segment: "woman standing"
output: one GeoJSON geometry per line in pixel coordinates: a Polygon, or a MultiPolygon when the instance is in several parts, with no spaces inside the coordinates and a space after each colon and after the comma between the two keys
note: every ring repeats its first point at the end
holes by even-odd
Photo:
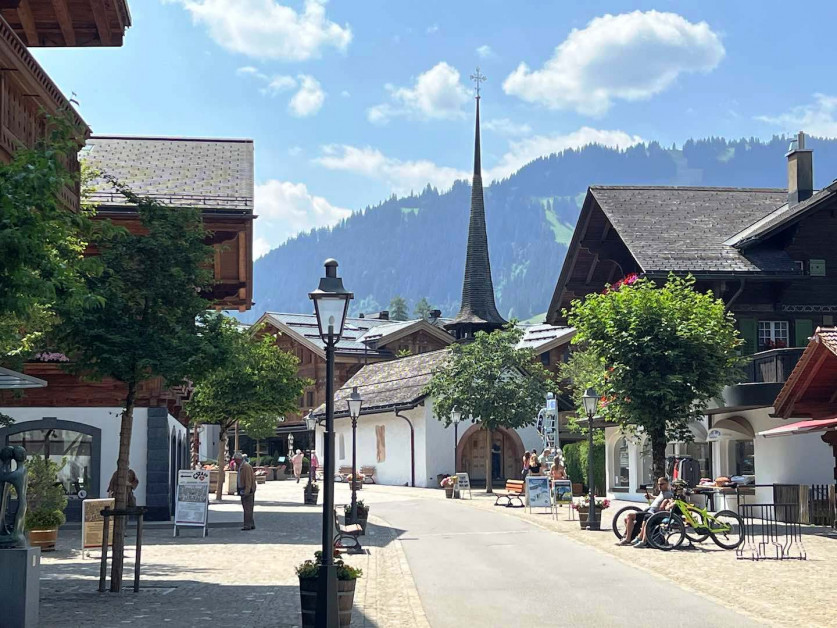
{"type": "Polygon", "coordinates": [[[537,476],[541,475],[542,466],[536,454],[532,453],[529,459],[529,475],[537,476]]]}
{"type": "Polygon", "coordinates": [[[303,454],[298,448],[291,460],[293,468],[293,472],[298,484],[300,482],[303,460],[303,454]]]}
{"type": "Polygon", "coordinates": [[[522,478],[525,480],[529,472],[530,453],[525,450],[522,459],[522,478]]]}

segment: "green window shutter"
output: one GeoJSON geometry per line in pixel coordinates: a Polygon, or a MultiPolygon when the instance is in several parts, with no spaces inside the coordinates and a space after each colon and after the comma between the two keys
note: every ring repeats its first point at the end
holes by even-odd
{"type": "Polygon", "coordinates": [[[794,323],[795,333],[795,346],[799,347],[803,347],[807,346],[809,337],[813,336],[813,321],[810,319],[796,319],[794,323]]]}
{"type": "Polygon", "coordinates": [[[758,340],[757,335],[757,323],[756,319],[750,318],[738,318],[738,329],[745,343],[741,348],[742,355],[750,355],[756,352],[758,340]]]}

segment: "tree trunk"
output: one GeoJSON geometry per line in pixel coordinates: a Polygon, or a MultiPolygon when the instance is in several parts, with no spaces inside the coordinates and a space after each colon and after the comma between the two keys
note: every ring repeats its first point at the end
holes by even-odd
{"type": "Polygon", "coordinates": [[[649,435],[652,447],[652,464],[653,476],[652,481],[656,492],[656,483],[658,478],[666,476],[665,469],[666,465],[665,462],[667,441],[664,430],[660,430],[654,432],[649,435]]]}
{"type": "Polygon", "coordinates": [[[492,466],[492,432],[489,428],[485,430],[486,436],[486,451],[485,455],[486,483],[486,493],[493,494],[492,475],[493,477],[492,466]]]}
{"type": "Polygon", "coordinates": [[[224,423],[222,423],[219,438],[219,450],[217,464],[219,468],[219,473],[216,491],[216,501],[223,501],[223,492],[225,480],[226,466],[226,455],[228,439],[224,423]]]}
{"type": "MultiPolygon", "coordinates": [[[[125,406],[122,416],[114,498],[115,498],[115,510],[124,510],[127,506],[127,495],[128,475],[130,464],[130,450],[136,389],[136,382],[128,383],[125,406]]],[[[120,592],[123,572],[123,564],[125,539],[126,517],[115,517],[113,529],[111,582],[110,592],[120,592]]]]}

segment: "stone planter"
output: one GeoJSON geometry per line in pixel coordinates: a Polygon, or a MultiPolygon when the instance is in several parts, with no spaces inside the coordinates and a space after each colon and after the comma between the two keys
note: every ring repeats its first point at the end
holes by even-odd
{"type": "MultiPolygon", "coordinates": [[[[317,598],[319,594],[319,580],[315,578],[307,579],[299,578],[302,624],[303,628],[313,628],[315,624],[317,603],[317,598]]],[[[338,590],[338,600],[339,626],[350,626],[355,590],[356,580],[338,580],[337,584],[338,590]]]]}
{"type": "Polygon", "coordinates": [[[31,530],[28,534],[28,538],[30,546],[41,548],[41,552],[50,551],[55,551],[55,547],[58,537],[58,529],[38,530],[31,530]]]}
{"type": "Polygon", "coordinates": [[[306,488],[304,491],[304,505],[316,505],[318,500],[319,490],[315,491],[310,491],[306,488]]]}

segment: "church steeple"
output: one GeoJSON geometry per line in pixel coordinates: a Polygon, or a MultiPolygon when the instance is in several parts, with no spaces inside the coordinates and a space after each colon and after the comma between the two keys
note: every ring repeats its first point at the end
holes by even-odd
{"type": "Polygon", "coordinates": [[[481,172],[480,129],[479,123],[480,93],[480,83],[486,79],[477,68],[476,74],[470,76],[476,82],[476,116],[474,166],[465,272],[463,283],[461,306],[459,313],[446,327],[458,340],[468,340],[477,331],[493,331],[503,326],[506,322],[500,315],[496,309],[490,265],[486,229],[484,202],[481,172]]]}

